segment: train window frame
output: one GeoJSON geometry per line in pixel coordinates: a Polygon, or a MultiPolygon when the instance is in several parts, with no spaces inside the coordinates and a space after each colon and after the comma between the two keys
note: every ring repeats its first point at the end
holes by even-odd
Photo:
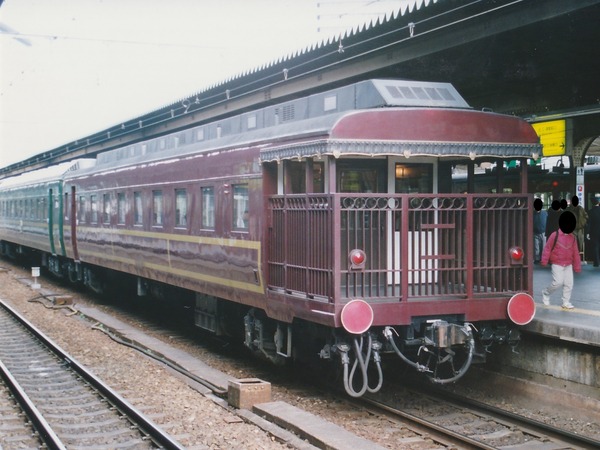
{"type": "Polygon", "coordinates": [[[44,220],[44,208],[43,204],[44,198],[42,197],[38,197],[37,202],[37,216],[38,220],[44,220]]]}
{"type": "Polygon", "coordinates": [[[102,223],[105,224],[110,224],[111,220],[111,201],[110,194],[108,193],[104,193],[102,197],[103,204],[102,207],[102,223]]]}
{"type": "Polygon", "coordinates": [[[133,225],[138,227],[144,225],[144,204],[141,191],[133,191],[133,225]]]}
{"type": "Polygon", "coordinates": [[[233,200],[232,209],[232,230],[240,232],[247,232],[249,229],[249,188],[248,184],[234,184],[232,187],[233,200]]]}
{"type": "Polygon", "coordinates": [[[184,188],[177,188],[174,190],[175,200],[175,227],[182,229],[187,229],[188,223],[187,213],[188,207],[188,199],[187,190],[184,188]]]}
{"type": "Polygon", "coordinates": [[[433,192],[434,186],[434,171],[433,164],[429,163],[412,163],[396,162],[394,165],[394,192],[405,194],[420,194],[433,192]]]}
{"type": "MultiPolygon", "coordinates": [[[[69,199],[69,193],[65,191],[64,196],[63,211],[63,215],[66,221],[70,221],[70,217],[71,205],[69,199]]],[[[33,218],[33,213],[32,208],[30,208],[31,214],[31,218],[33,218]]]]}
{"type": "Polygon", "coordinates": [[[90,197],[90,206],[91,216],[90,221],[93,225],[98,223],[98,214],[97,195],[95,194],[91,194],[90,197]]]}
{"type": "Polygon", "coordinates": [[[134,226],[143,226],[143,200],[141,191],[134,191],[133,196],[133,204],[134,216],[133,218],[134,226]]]}
{"type": "Polygon", "coordinates": [[[78,219],[81,223],[85,223],[86,221],[86,213],[87,207],[86,196],[82,195],[79,196],[78,213],[78,219]]]}
{"type": "Polygon", "coordinates": [[[152,190],[152,226],[155,227],[162,228],[164,225],[164,198],[162,190],[152,190]]]}
{"type": "Polygon", "coordinates": [[[336,177],[336,188],[338,192],[343,193],[355,194],[372,193],[382,193],[387,191],[387,162],[383,160],[378,160],[368,161],[352,159],[341,161],[338,165],[336,177]]]}
{"type": "Polygon", "coordinates": [[[202,186],[201,189],[201,228],[208,230],[214,230],[215,228],[216,209],[215,198],[215,190],[214,186],[202,186]]]}
{"type": "Polygon", "coordinates": [[[118,192],[117,195],[117,224],[120,225],[125,225],[126,223],[126,194],[123,192],[118,192]]]}

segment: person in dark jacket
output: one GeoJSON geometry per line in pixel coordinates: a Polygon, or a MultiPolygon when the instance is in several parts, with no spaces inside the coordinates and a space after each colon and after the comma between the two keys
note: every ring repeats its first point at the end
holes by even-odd
{"type": "Polygon", "coordinates": [[[600,198],[597,197],[592,200],[593,207],[588,211],[587,239],[590,241],[594,267],[600,267],[600,198]]]}
{"type": "Polygon", "coordinates": [[[548,210],[547,215],[547,220],[545,233],[546,239],[559,228],[559,218],[562,212],[560,209],[560,200],[552,200],[551,206],[548,210]]]}
{"type": "Polygon", "coordinates": [[[533,227],[534,249],[534,264],[540,264],[542,252],[546,241],[545,234],[548,212],[542,209],[543,205],[543,201],[539,198],[534,199],[533,227]]]}
{"type": "Polygon", "coordinates": [[[572,212],[575,217],[576,221],[576,227],[573,232],[577,240],[580,254],[584,255],[583,254],[584,250],[584,233],[588,218],[588,215],[584,208],[579,204],[579,200],[578,196],[573,196],[571,201],[571,205],[566,209],[572,212]]]}

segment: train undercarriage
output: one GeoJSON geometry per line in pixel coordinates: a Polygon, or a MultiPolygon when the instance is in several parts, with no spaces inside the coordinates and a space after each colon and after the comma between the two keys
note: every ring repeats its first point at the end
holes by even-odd
{"type": "Polygon", "coordinates": [[[249,349],[276,364],[285,364],[287,360],[293,359],[295,363],[314,362],[315,358],[339,363],[346,392],[353,397],[360,397],[367,392],[374,393],[381,389],[384,379],[384,365],[387,358],[398,357],[406,364],[426,376],[435,384],[446,384],[455,382],[466,374],[472,363],[483,363],[494,344],[508,344],[514,349],[520,341],[520,332],[515,328],[507,327],[504,322],[480,324],[480,330],[472,323],[455,323],[440,319],[415,319],[411,326],[391,327],[375,327],[359,335],[350,334],[341,329],[335,330],[302,321],[286,324],[269,319],[260,311],[251,308],[244,317],[244,343],[249,349]]]}

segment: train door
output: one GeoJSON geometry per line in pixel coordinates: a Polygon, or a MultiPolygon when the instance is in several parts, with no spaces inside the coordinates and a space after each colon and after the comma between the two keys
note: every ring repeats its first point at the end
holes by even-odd
{"type": "MultiPolygon", "coordinates": [[[[77,241],[78,210],[77,209],[76,187],[72,185],[71,190],[70,204],[68,208],[69,210],[68,220],[70,221],[70,237],[72,248],[73,255],[72,256],[75,261],[79,261],[77,241]]],[[[69,197],[65,196],[65,200],[69,197]]]]}
{"type": "MultiPolygon", "coordinates": [[[[438,220],[433,199],[414,197],[409,200],[409,211],[401,210],[388,214],[388,284],[400,284],[400,271],[402,267],[402,249],[406,248],[407,252],[408,278],[408,284],[429,283],[436,281],[437,273],[437,261],[432,257],[438,253],[438,237],[435,226],[438,220]],[[402,245],[402,224],[408,224],[408,231],[405,235],[407,240],[406,245],[402,245]],[[403,215],[409,215],[404,220],[403,215]]],[[[431,194],[437,192],[437,162],[424,158],[411,158],[410,162],[403,158],[390,158],[388,178],[388,193],[393,194],[431,194]]]]}
{"type": "Polygon", "coordinates": [[[63,228],[63,211],[62,190],[60,184],[54,188],[49,188],[48,193],[48,235],[50,246],[50,250],[53,255],[59,255],[64,256],[66,255],[64,243],[63,228]]]}

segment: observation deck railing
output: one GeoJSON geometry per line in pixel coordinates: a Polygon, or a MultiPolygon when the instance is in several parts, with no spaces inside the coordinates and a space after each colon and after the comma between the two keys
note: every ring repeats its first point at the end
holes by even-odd
{"type": "Polygon", "coordinates": [[[531,196],[520,194],[436,194],[302,194],[269,197],[268,285],[271,289],[298,296],[332,302],[346,299],[361,298],[370,302],[439,299],[463,299],[510,296],[516,292],[530,292],[531,284],[532,219],[530,214],[531,196]],[[364,267],[353,268],[348,255],[354,249],[362,249],[366,255],[364,267]],[[522,248],[526,254],[522,261],[514,261],[508,252],[513,245],[522,248]]]}

